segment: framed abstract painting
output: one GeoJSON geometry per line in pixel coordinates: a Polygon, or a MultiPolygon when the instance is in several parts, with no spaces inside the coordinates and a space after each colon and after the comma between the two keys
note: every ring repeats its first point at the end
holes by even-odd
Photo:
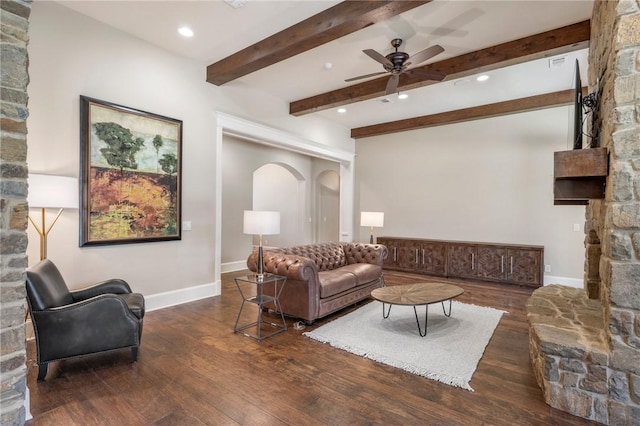
{"type": "Polygon", "coordinates": [[[182,121],[87,97],[80,96],[81,135],[81,199],[80,246],[181,240],[181,171],[182,121]]]}

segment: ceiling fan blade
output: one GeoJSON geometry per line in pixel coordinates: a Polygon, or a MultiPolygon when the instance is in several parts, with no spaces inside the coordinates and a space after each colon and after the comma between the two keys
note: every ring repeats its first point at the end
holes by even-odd
{"type": "Polygon", "coordinates": [[[367,49],[362,51],[371,58],[380,63],[387,66],[393,66],[393,63],[390,61],[384,56],[376,51],[372,49],[367,49]]]}
{"type": "Polygon", "coordinates": [[[386,88],[386,95],[389,95],[395,93],[397,89],[399,81],[399,75],[397,74],[393,74],[388,81],[386,88]]]}
{"type": "Polygon", "coordinates": [[[381,71],[383,72],[378,72],[351,78],[345,80],[345,82],[349,82],[357,80],[375,76],[388,73],[385,71],[381,71]]]}
{"type": "Polygon", "coordinates": [[[441,72],[435,71],[420,70],[414,69],[410,69],[412,70],[408,70],[404,73],[409,74],[414,74],[419,76],[426,80],[442,81],[446,76],[446,74],[441,72]]]}
{"type": "Polygon", "coordinates": [[[443,47],[439,45],[433,45],[415,54],[409,58],[409,62],[407,65],[410,63],[415,65],[425,61],[445,51],[443,47]]]}

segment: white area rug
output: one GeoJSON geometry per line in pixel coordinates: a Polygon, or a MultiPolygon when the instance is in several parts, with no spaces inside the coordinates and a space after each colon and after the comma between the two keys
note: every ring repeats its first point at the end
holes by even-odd
{"type": "MultiPolygon", "coordinates": [[[[444,317],[441,303],[429,305],[427,336],[423,337],[419,335],[413,307],[409,306],[393,305],[388,319],[383,319],[381,302],[374,301],[356,310],[303,335],[340,349],[450,385],[473,391],[469,383],[501,317],[505,311],[457,302],[453,301],[451,317],[444,317]]],[[[417,311],[421,326],[424,331],[425,306],[418,306],[417,311]]],[[[449,303],[445,301],[445,306],[448,311],[449,303]]]]}

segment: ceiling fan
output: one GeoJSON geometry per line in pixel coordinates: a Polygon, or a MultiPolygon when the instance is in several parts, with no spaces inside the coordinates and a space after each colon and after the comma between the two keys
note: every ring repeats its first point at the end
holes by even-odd
{"type": "Polygon", "coordinates": [[[439,81],[443,80],[446,74],[434,71],[427,71],[408,69],[408,65],[416,65],[429,59],[445,51],[440,45],[433,45],[411,56],[404,52],[397,51],[404,41],[399,38],[395,38],[390,42],[395,51],[385,56],[372,49],[362,50],[366,55],[383,65],[385,71],[378,72],[347,79],[346,82],[357,80],[387,73],[391,73],[391,77],[388,81],[386,88],[386,95],[396,92],[398,86],[400,74],[406,73],[409,74],[414,73],[422,75],[427,79],[439,81]]]}

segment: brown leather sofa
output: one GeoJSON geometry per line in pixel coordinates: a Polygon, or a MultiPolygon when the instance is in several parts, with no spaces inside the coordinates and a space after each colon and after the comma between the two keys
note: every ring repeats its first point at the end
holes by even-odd
{"type": "MultiPolygon", "coordinates": [[[[387,256],[387,248],[382,245],[355,243],[321,243],[285,248],[269,248],[264,250],[263,261],[265,272],[286,276],[287,280],[279,299],[284,314],[305,320],[306,324],[311,324],[316,320],[369,297],[372,290],[384,286],[382,263],[387,256]]],[[[247,260],[248,268],[257,272],[257,254],[255,250],[247,260]]],[[[273,295],[273,289],[265,285],[264,293],[273,295]]]]}

